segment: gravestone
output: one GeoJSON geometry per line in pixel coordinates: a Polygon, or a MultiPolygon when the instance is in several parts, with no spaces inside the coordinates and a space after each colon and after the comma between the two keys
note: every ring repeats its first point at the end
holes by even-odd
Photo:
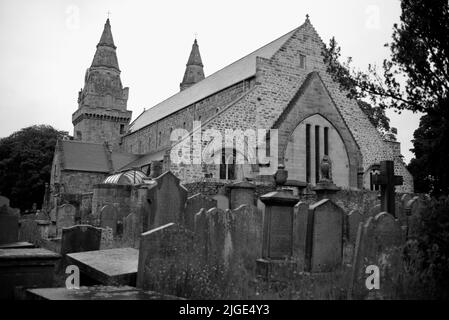
{"type": "Polygon", "coordinates": [[[100,247],[103,248],[108,248],[113,242],[114,237],[113,235],[113,231],[110,227],[106,227],[104,228],[100,228],[101,230],[101,242],[100,247]]]}
{"type": "Polygon", "coordinates": [[[210,233],[208,213],[207,213],[206,209],[202,208],[194,217],[194,232],[197,238],[198,245],[201,250],[201,257],[205,260],[202,262],[207,263],[207,259],[209,250],[209,233],[210,233]]]}
{"type": "Polygon", "coordinates": [[[183,222],[185,227],[190,230],[194,231],[194,216],[199,212],[201,208],[208,210],[212,208],[217,207],[217,201],[205,195],[199,193],[187,199],[183,215],[183,222]]]}
{"type": "Polygon", "coordinates": [[[148,230],[170,223],[182,223],[183,218],[182,216],[187,198],[187,189],[180,184],[180,180],[172,172],[168,171],[153,180],[156,182],[148,186],[147,200],[149,204],[149,211],[144,215],[143,224],[144,230],[148,230]]]}
{"type": "Polygon", "coordinates": [[[300,202],[295,205],[294,209],[293,228],[293,257],[297,264],[299,270],[304,270],[306,265],[305,264],[306,250],[307,240],[308,220],[309,204],[304,202],[300,202]]]}
{"type": "Polygon", "coordinates": [[[0,208],[4,206],[5,206],[9,207],[10,205],[10,200],[6,197],[0,195],[0,208]]]}
{"type": "Polygon", "coordinates": [[[226,210],[230,208],[229,199],[228,197],[222,194],[218,194],[212,197],[217,203],[217,208],[224,210],[226,210]]]}
{"type": "Polygon", "coordinates": [[[61,254],[64,255],[68,253],[72,253],[88,251],[94,251],[100,249],[101,237],[101,229],[88,225],[77,225],[71,227],[62,229],[61,250],[61,254]]]}
{"type": "Polygon", "coordinates": [[[57,216],[57,210],[58,209],[55,208],[51,209],[51,210],[49,214],[50,218],[50,221],[54,222],[55,224],[57,220],[56,218],[57,216]]]}
{"type": "Polygon", "coordinates": [[[9,200],[4,197],[0,198],[1,203],[0,204],[5,210],[0,213],[0,244],[4,244],[16,242],[18,241],[19,223],[19,215],[11,213],[8,209],[9,207],[9,200]]]}
{"type": "Polygon", "coordinates": [[[394,175],[394,161],[381,161],[380,168],[380,174],[373,175],[373,184],[379,186],[381,190],[380,192],[381,200],[381,211],[390,213],[396,218],[395,207],[395,186],[403,184],[403,177],[394,175]]]}
{"type": "Polygon", "coordinates": [[[65,204],[63,205],[58,207],[57,210],[56,224],[57,230],[57,236],[61,236],[62,232],[62,228],[72,227],[75,223],[75,219],[76,209],[73,205],[69,204],[65,204]]]}
{"type": "Polygon", "coordinates": [[[347,216],[347,238],[350,243],[355,244],[357,233],[359,223],[363,222],[363,215],[357,210],[352,210],[347,216]]]}
{"type": "Polygon", "coordinates": [[[217,208],[208,209],[206,216],[209,220],[208,256],[207,260],[210,266],[228,266],[233,250],[231,235],[231,218],[229,209],[225,211],[217,208]]]}
{"type": "Polygon", "coordinates": [[[288,172],[283,165],[279,165],[274,177],[277,191],[271,192],[260,197],[260,199],[265,206],[265,210],[263,214],[264,227],[263,231],[262,258],[256,261],[257,267],[257,274],[266,279],[275,279],[279,280],[290,277],[292,273],[297,266],[293,259],[294,239],[294,233],[293,229],[294,223],[294,206],[298,203],[298,199],[292,192],[282,189],[288,178],[288,172]]]}
{"type": "Polygon", "coordinates": [[[117,210],[114,206],[110,205],[106,205],[101,208],[100,215],[100,226],[103,228],[109,227],[112,231],[113,236],[115,236],[117,232],[117,223],[118,215],[117,210]]]}
{"type": "Polygon", "coordinates": [[[319,273],[324,272],[330,272],[341,266],[343,254],[343,227],[344,211],[338,206],[330,200],[324,199],[309,207],[309,215],[308,219],[311,229],[308,230],[310,243],[306,246],[309,252],[308,257],[310,257],[310,271],[319,273]]]}
{"type": "Polygon", "coordinates": [[[123,219],[123,240],[129,242],[134,247],[135,247],[139,237],[141,233],[138,222],[138,218],[136,214],[135,213],[131,213],[123,219]]]}
{"type": "Polygon", "coordinates": [[[371,265],[379,266],[380,271],[380,290],[376,290],[376,296],[386,299],[394,297],[394,283],[403,271],[401,266],[402,256],[401,243],[402,245],[402,233],[400,225],[392,215],[383,211],[375,217],[370,217],[360,229],[357,239],[356,252],[354,257],[352,282],[350,291],[352,298],[361,299],[365,298],[370,294],[365,285],[366,275],[366,268],[371,265]]]}
{"type": "Polygon", "coordinates": [[[397,204],[398,212],[397,211],[398,217],[398,218],[400,221],[402,226],[406,226],[407,225],[407,221],[406,206],[409,201],[412,200],[413,196],[410,194],[403,194],[397,204]]]}
{"type": "Polygon", "coordinates": [[[247,181],[243,181],[227,185],[230,190],[230,209],[235,209],[242,205],[255,205],[255,185],[247,181]]]}
{"type": "Polygon", "coordinates": [[[26,220],[20,220],[19,237],[19,241],[23,241],[28,242],[35,244],[40,244],[41,236],[40,231],[37,220],[24,219],[26,220]]]}
{"type": "Polygon", "coordinates": [[[262,242],[263,222],[262,213],[255,206],[247,205],[243,205],[231,211],[232,224],[231,231],[234,253],[237,257],[243,261],[244,265],[247,270],[254,270],[254,261],[262,254],[262,242]]]}
{"type": "Polygon", "coordinates": [[[194,233],[177,224],[171,223],[149,231],[142,234],[140,240],[137,279],[137,287],[146,290],[156,291],[165,294],[176,294],[180,293],[179,296],[184,297],[185,293],[179,292],[179,287],[183,286],[185,279],[178,275],[195,270],[195,266],[202,261],[199,255],[194,233]]]}
{"type": "Polygon", "coordinates": [[[409,200],[405,206],[405,211],[407,219],[407,238],[411,239],[415,238],[419,230],[420,224],[422,220],[422,217],[425,213],[427,209],[427,205],[425,200],[418,196],[416,196],[409,200]]]}

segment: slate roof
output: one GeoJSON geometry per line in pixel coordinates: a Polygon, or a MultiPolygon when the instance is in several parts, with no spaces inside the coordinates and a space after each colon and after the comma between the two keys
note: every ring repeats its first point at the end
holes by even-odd
{"type": "Polygon", "coordinates": [[[188,106],[234,84],[254,76],[256,72],[256,57],[271,58],[280,48],[293,34],[298,29],[295,29],[275,40],[231,64],[207,77],[203,80],[188,88],[174,95],[160,103],[145,111],[134,120],[130,126],[130,132],[134,132],[146,126],[167,116],[188,106]]]}
{"type": "Polygon", "coordinates": [[[63,169],[68,170],[109,173],[111,168],[110,167],[111,161],[113,171],[115,171],[127,164],[135,160],[139,156],[131,154],[115,152],[109,153],[106,147],[106,145],[69,140],[59,140],[61,152],[62,150],[63,162],[63,169]],[[111,160],[110,163],[109,156],[111,160]]]}
{"type": "Polygon", "coordinates": [[[166,150],[161,150],[163,151],[159,151],[151,153],[141,156],[132,162],[130,162],[125,165],[118,170],[120,171],[129,170],[137,167],[138,168],[145,167],[143,166],[149,165],[154,161],[162,161],[166,150]]]}

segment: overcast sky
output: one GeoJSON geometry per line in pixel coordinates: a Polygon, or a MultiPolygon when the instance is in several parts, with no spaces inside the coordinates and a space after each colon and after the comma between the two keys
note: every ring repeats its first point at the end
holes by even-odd
{"type": "MultiPolygon", "coordinates": [[[[326,43],[334,35],[341,46],[343,56],[353,56],[355,66],[365,69],[368,63],[379,63],[390,54],[383,44],[390,41],[394,23],[399,21],[400,9],[399,0],[316,0],[312,1],[294,0],[200,0],[178,1],[70,0],[0,0],[0,137],[6,136],[24,127],[35,124],[48,124],[72,134],[71,114],[77,109],[77,94],[83,83],[85,71],[90,65],[109,10],[113,35],[117,50],[123,85],[130,88],[128,109],[133,111],[133,120],[146,108],[150,107],[178,92],[194,37],[197,36],[206,76],[220,69],[302,24],[307,13],[316,29],[326,43]]],[[[419,116],[404,111],[400,116],[388,110],[392,125],[399,130],[398,139],[402,144],[402,150],[407,163],[413,155],[410,151],[413,134],[419,123],[419,116]]]]}

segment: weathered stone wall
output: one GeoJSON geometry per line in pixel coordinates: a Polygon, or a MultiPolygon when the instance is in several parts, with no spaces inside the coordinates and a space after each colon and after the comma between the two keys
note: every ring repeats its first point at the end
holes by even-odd
{"type": "Polygon", "coordinates": [[[84,118],[74,126],[74,135],[75,139],[85,142],[98,143],[108,142],[114,150],[118,149],[120,140],[121,132],[120,134],[121,125],[123,125],[124,131],[126,130],[129,122],[129,118],[126,118],[124,114],[122,117],[109,115],[107,114],[113,111],[109,111],[103,110],[104,115],[96,114],[91,114],[88,116],[81,116],[84,118]],[[78,139],[77,132],[80,132],[82,136],[81,139],[78,139]]]}
{"type": "Polygon", "coordinates": [[[110,205],[117,208],[118,216],[119,219],[122,219],[128,215],[131,211],[131,198],[132,186],[128,185],[96,184],[93,190],[92,207],[92,213],[93,217],[99,218],[101,208],[106,205],[110,205]]]}
{"type": "Polygon", "coordinates": [[[108,175],[107,173],[89,172],[63,170],[61,173],[60,182],[62,185],[61,189],[64,193],[77,194],[88,193],[93,191],[95,185],[101,183],[108,175]]]}

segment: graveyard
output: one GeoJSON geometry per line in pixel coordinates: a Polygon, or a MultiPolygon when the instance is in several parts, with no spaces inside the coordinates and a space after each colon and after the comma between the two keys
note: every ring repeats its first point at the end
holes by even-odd
{"type": "Polygon", "coordinates": [[[144,176],[133,184],[98,184],[95,189],[90,210],[65,203],[48,211],[42,210],[33,215],[20,215],[17,209],[10,208],[8,198],[0,197],[0,267],[1,299],[62,300],[107,299],[168,300],[177,299],[212,300],[235,299],[280,299],[284,300],[313,299],[349,300],[370,299],[398,299],[409,298],[407,271],[404,250],[413,239],[420,220],[428,208],[429,198],[424,195],[395,193],[395,185],[401,184],[401,179],[394,176],[391,161],[380,163],[380,172],[374,182],[380,186],[380,191],[356,190],[342,190],[326,177],[314,189],[288,179],[288,172],[281,164],[271,182],[260,185],[247,181],[233,182],[214,189],[204,184],[185,185],[170,171],[163,172],[155,166],[152,178],[144,176]],[[368,266],[375,266],[379,273],[380,288],[369,290],[366,285],[368,266]],[[126,188],[127,196],[113,196],[126,188]],[[99,189],[108,191],[101,196],[97,195],[99,189]]]}
{"type": "MultiPolygon", "coordinates": [[[[249,312],[272,316],[264,307],[287,301],[449,300],[449,95],[449,4],[448,0],[346,1],[343,5],[334,1],[229,1],[163,2],[107,0],[63,2],[2,0],[0,34],[2,73],[0,89],[4,98],[0,130],[0,301],[109,300],[158,301],[154,304],[181,317],[213,317],[215,302],[230,312],[221,316],[242,316],[249,312]]],[[[370,313],[372,306],[359,313],[349,308],[345,312],[361,317],[370,313]]],[[[302,306],[295,304],[294,317],[304,316],[302,306]]],[[[145,316],[159,313],[145,304],[145,316]]],[[[43,315],[60,316],[49,307],[43,315]]],[[[124,308],[127,317],[134,314],[134,308],[124,308]]],[[[313,316],[322,311],[313,307],[313,316]]]]}

